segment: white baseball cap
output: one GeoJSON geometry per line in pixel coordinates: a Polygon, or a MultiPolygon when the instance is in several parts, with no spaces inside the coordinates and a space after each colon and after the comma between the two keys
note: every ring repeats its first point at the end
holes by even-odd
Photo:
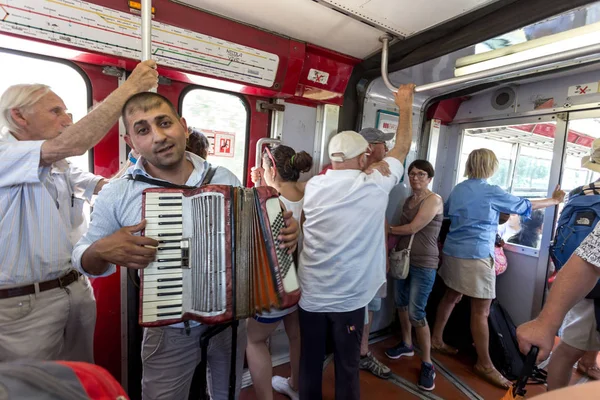
{"type": "Polygon", "coordinates": [[[354,131],[343,131],[332,137],[330,141],[328,149],[331,161],[342,162],[354,158],[367,151],[369,144],[363,136],[354,131]]]}

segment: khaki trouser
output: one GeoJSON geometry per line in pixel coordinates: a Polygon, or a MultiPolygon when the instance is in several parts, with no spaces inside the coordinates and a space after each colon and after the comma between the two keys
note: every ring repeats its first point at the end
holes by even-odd
{"type": "MultiPolygon", "coordinates": [[[[188,336],[183,328],[164,327],[158,328],[145,328],[143,337],[142,348],[143,376],[142,381],[142,400],[180,400],[187,399],[195,369],[201,359],[200,338],[209,326],[203,325],[192,328],[188,336]]],[[[207,353],[208,373],[208,387],[213,400],[228,400],[231,351],[231,327],[210,339],[207,353]]],[[[247,339],[245,321],[240,321],[238,331],[237,343],[236,382],[236,391],[235,398],[238,398],[241,387],[244,357],[247,339]]]]}
{"type": "Polygon", "coordinates": [[[93,339],[96,317],[96,305],[92,288],[87,278],[82,276],[76,281],[64,288],[57,288],[35,294],[15,297],[6,299],[0,299],[0,363],[20,359],[57,360],[80,361],[93,363],[93,339]]]}

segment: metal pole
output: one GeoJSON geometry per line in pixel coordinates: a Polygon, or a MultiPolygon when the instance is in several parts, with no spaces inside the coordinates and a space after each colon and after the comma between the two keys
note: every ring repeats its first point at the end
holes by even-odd
{"type": "MultiPolygon", "coordinates": [[[[562,52],[516,63],[470,74],[415,87],[415,92],[421,92],[468,83],[489,79],[497,79],[504,75],[519,72],[520,75],[528,75],[523,70],[531,69],[537,67],[545,67],[548,69],[555,69],[559,67],[552,64],[564,61],[572,61],[576,64],[600,61],[600,43],[588,46],[562,52]],[[585,56],[592,56],[588,59],[580,60],[574,60],[585,56]]],[[[382,43],[382,57],[381,70],[382,78],[385,84],[391,91],[396,92],[398,89],[390,82],[388,74],[388,49],[391,36],[386,35],[379,38],[382,43]]]]}
{"type": "Polygon", "coordinates": [[[141,0],[141,28],[142,50],[142,61],[145,61],[151,59],[152,31],[152,0],[141,0]]]}
{"type": "MultiPolygon", "coordinates": [[[[142,61],[144,61],[152,59],[152,0],[141,0],[141,29],[142,51],[142,61]]],[[[156,92],[158,88],[153,88],[149,90],[152,92],[156,92]]]]}

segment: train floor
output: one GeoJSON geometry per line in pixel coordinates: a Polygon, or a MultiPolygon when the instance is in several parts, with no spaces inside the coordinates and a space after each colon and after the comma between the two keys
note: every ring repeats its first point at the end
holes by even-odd
{"type": "MultiPolygon", "coordinates": [[[[384,355],[385,349],[396,344],[396,338],[389,338],[371,345],[371,351],[392,370],[392,378],[388,380],[382,380],[365,371],[360,371],[361,398],[366,400],[401,399],[425,399],[490,400],[501,399],[506,392],[487,383],[474,374],[472,367],[474,361],[469,357],[459,355],[452,357],[436,353],[432,354],[436,362],[436,372],[435,389],[431,392],[422,391],[416,387],[420,366],[420,359],[416,353],[414,357],[391,360],[384,355]]],[[[323,400],[334,400],[334,364],[330,363],[325,367],[323,383],[323,400]]],[[[526,398],[530,398],[545,392],[545,385],[528,385],[526,398]]],[[[252,386],[243,389],[239,400],[258,400],[252,386]]],[[[274,368],[274,373],[283,376],[289,376],[289,363],[274,368]]],[[[571,384],[584,383],[587,379],[574,370],[571,384]]],[[[286,396],[274,392],[273,400],[288,400],[286,396]]]]}

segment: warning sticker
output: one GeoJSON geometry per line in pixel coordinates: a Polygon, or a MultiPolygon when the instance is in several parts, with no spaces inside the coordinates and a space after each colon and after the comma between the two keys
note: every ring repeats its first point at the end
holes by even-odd
{"type": "Polygon", "coordinates": [[[204,135],[207,139],[209,144],[208,155],[215,156],[234,157],[235,133],[217,131],[205,129],[199,129],[204,135]]]}
{"type": "Polygon", "coordinates": [[[599,89],[599,82],[594,82],[572,86],[568,87],[568,97],[585,95],[598,93],[599,89]]]}
{"type": "Polygon", "coordinates": [[[329,73],[321,71],[314,69],[310,69],[308,75],[307,79],[310,81],[321,84],[325,85],[328,83],[329,73]]]}
{"type": "Polygon", "coordinates": [[[234,157],[234,149],[235,135],[231,133],[215,132],[214,141],[214,156],[230,157],[234,157]]]}

